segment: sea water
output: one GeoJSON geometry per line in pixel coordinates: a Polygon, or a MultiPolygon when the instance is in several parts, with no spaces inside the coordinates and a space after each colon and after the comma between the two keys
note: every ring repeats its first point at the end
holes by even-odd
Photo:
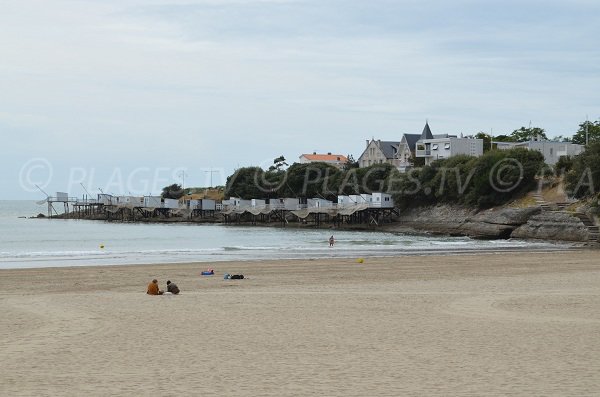
{"type": "Polygon", "coordinates": [[[175,263],[199,261],[207,262],[233,260],[284,259],[385,256],[431,253],[446,254],[475,250],[538,249],[562,249],[568,246],[548,243],[513,240],[475,240],[464,237],[427,236],[371,231],[351,231],[320,229],[300,229],[296,228],[179,223],[172,224],[156,223],[127,223],[81,220],[43,219],[31,219],[27,217],[46,212],[46,206],[30,201],[0,201],[0,268],[11,268],[154,263],[175,263]],[[328,241],[333,234],[336,244],[330,249],[328,241]]]}

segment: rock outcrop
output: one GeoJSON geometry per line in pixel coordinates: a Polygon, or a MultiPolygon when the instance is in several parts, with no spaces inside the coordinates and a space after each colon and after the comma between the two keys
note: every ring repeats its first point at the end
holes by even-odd
{"type": "Polygon", "coordinates": [[[514,230],[527,222],[530,217],[541,212],[540,207],[516,208],[496,208],[479,212],[469,208],[444,205],[439,205],[433,207],[417,208],[402,212],[398,223],[394,229],[403,230],[411,229],[417,231],[439,234],[458,235],[489,239],[498,239],[509,238],[514,230]]]}
{"type": "Polygon", "coordinates": [[[409,209],[402,212],[397,222],[390,226],[389,230],[396,231],[429,233],[489,239],[501,239],[514,238],[552,240],[582,242],[589,242],[589,228],[577,217],[566,212],[552,211],[542,211],[541,207],[535,206],[524,208],[496,208],[480,211],[467,208],[447,205],[409,209]]]}
{"type": "Polygon", "coordinates": [[[511,233],[511,237],[518,238],[553,240],[572,241],[588,241],[589,235],[588,228],[582,223],[580,219],[564,212],[543,212],[529,218],[526,223],[518,227],[511,233]]]}

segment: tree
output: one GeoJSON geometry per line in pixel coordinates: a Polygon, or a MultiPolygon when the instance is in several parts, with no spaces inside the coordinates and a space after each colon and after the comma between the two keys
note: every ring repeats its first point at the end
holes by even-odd
{"type": "Polygon", "coordinates": [[[355,168],[359,168],[359,164],[358,161],[356,161],[352,155],[353,154],[348,154],[346,163],[343,166],[343,170],[347,171],[348,170],[355,168]]]}
{"type": "Polygon", "coordinates": [[[335,177],[342,172],[336,167],[330,164],[323,162],[314,162],[310,163],[295,163],[286,170],[279,192],[280,195],[290,197],[303,197],[307,198],[318,197],[334,198],[335,194],[335,187],[333,181],[340,178],[335,177]]]}
{"type": "Polygon", "coordinates": [[[484,153],[490,150],[491,150],[491,136],[489,135],[484,132],[479,132],[473,137],[476,139],[482,139],[483,141],[483,151],[484,153]]]}
{"type": "Polygon", "coordinates": [[[580,124],[578,130],[573,137],[571,142],[578,144],[586,145],[586,126],[588,135],[589,143],[600,142],[600,120],[592,122],[586,121],[580,124]]]}
{"type": "Polygon", "coordinates": [[[395,167],[388,163],[383,163],[379,164],[375,164],[368,167],[358,169],[357,174],[359,180],[361,193],[368,193],[386,191],[389,189],[390,177],[397,171],[395,167]]]}
{"type": "Polygon", "coordinates": [[[543,155],[539,152],[521,148],[506,150],[492,150],[477,158],[466,156],[456,156],[446,159],[434,161],[429,165],[396,176],[393,181],[392,188],[395,204],[402,209],[412,206],[420,206],[444,202],[456,204],[465,204],[485,208],[505,203],[534,188],[536,184],[536,175],[544,164],[543,155]]]}
{"type": "Polygon", "coordinates": [[[284,166],[288,166],[288,165],[284,156],[282,155],[273,160],[273,165],[269,167],[269,171],[281,171],[284,166]]]}
{"type": "Polygon", "coordinates": [[[185,193],[181,185],[177,184],[174,184],[167,186],[162,189],[161,197],[164,198],[173,199],[177,199],[181,198],[184,194],[185,193]]]}
{"type": "Polygon", "coordinates": [[[590,197],[596,194],[600,189],[600,142],[589,143],[589,145],[584,152],[574,157],[571,168],[566,175],[566,189],[569,195],[577,198],[590,197]]]}
{"type": "Polygon", "coordinates": [[[564,173],[568,172],[572,169],[574,162],[574,161],[573,157],[569,156],[560,156],[557,162],[554,167],[557,173],[564,173]]]}
{"type": "Polygon", "coordinates": [[[494,137],[494,141],[501,142],[513,142],[515,141],[513,137],[509,135],[506,135],[502,134],[494,137]]]}
{"type": "Polygon", "coordinates": [[[517,142],[523,142],[532,140],[536,138],[547,140],[548,139],[545,133],[544,129],[537,127],[522,127],[519,129],[515,130],[511,133],[511,137],[517,142]]]}
{"type": "Polygon", "coordinates": [[[269,180],[266,176],[262,168],[258,167],[244,167],[237,170],[227,178],[227,183],[225,189],[225,197],[238,197],[244,199],[249,199],[269,196],[267,194],[277,188],[277,184],[269,180]]]}

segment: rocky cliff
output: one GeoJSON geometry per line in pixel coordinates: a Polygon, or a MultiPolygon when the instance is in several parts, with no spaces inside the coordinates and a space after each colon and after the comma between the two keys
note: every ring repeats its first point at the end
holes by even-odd
{"type": "Polygon", "coordinates": [[[579,219],[563,212],[544,212],[533,216],[524,224],[515,229],[512,233],[510,237],[521,238],[572,241],[587,241],[589,237],[588,229],[584,225],[579,219]]]}
{"type": "Polygon", "coordinates": [[[580,220],[565,213],[553,212],[542,212],[541,208],[537,206],[522,208],[495,208],[487,210],[479,211],[463,207],[444,205],[432,206],[434,207],[415,208],[401,212],[398,222],[390,225],[389,229],[399,231],[414,231],[438,234],[468,236],[476,238],[495,239],[517,238],[572,241],[587,241],[588,237],[587,229],[580,220]]]}

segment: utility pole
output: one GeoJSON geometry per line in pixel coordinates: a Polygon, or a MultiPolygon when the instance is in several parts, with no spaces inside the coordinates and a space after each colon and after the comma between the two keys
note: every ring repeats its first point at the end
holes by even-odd
{"type": "Polygon", "coordinates": [[[182,190],[185,190],[185,178],[187,174],[185,174],[187,173],[183,170],[178,173],[178,175],[181,179],[182,177],[182,190]]]}
{"type": "Polygon", "coordinates": [[[589,143],[589,138],[588,131],[589,123],[588,116],[586,113],[586,130],[585,128],[586,132],[586,147],[589,143]]]}
{"type": "Polygon", "coordinates": [[[213,185],[213,173],[218,172],[218,170],[214,170],[213,171],[212,166],[209,171],[205,171],[205,173],[210,173],[210,186],[212,189],[213,185]]]}

